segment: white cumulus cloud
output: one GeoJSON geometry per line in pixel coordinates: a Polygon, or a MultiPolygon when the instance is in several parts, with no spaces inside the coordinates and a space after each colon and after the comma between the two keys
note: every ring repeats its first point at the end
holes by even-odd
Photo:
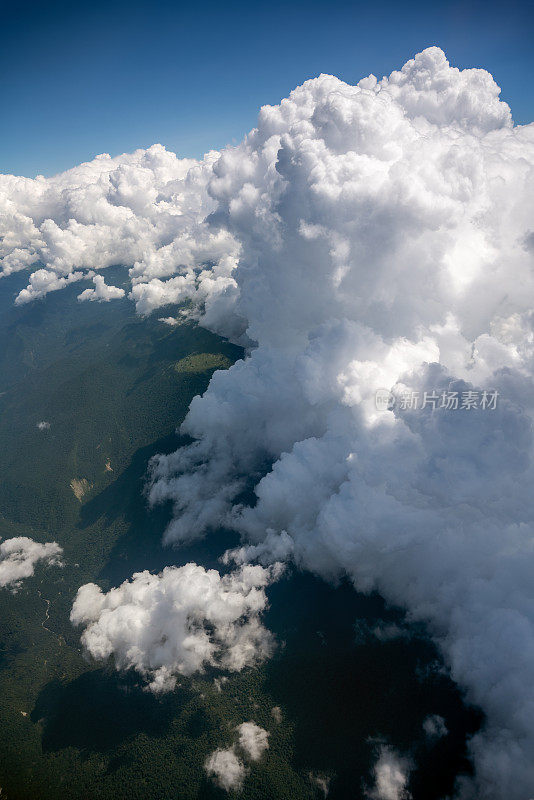
{"type": "Polygon", "coordinates": [[[264,729],[252,722],[243,722],[237,729],[239,736],[238,743],[240,748],[250,760],[256,761],[260,759],[264,751],[269,748],[268,739],[269,733],[264,729]]]}
{"type": "Polygon", "coordinates": [[[372,800],[408,800],[411,796],[407,789],[410,767],[410,762],[388,746],[382,746],[373,769],[375,783],[372,789],[367,792],[367,796],[372,800]]]}
{"type": "Polygon", "coordinates": [[[19,293],[15,301],[16,305],[22,305],[44,296],[50,292],[62,289],[68,285],[89,276],[81,272],[70,272],[65,276],[59,276],[56,272],[46,269],[40,269],[31,274],[28,286],[19,293]]]}
{"type": "Polygon", "coordinates": [[[240,789],[247,772],[244,761],[258,761],[268,747],[268,732],[251,721],[242,723],[234,730],[238,736],[237,741],[229,748],[215,750],[207,759],[204,766],[207,773],[219,787],[227,791],[240,789]]]}
{"type": "Polygon", "coordinates": [[[130,580],[104,594],[96,584],[86,584],[79,589],[71,613],[71,621],[76,625],[83,625],[82,643],[89,655],[98,660],[114,658],[117,669],[136,669],[147,681],[152,692],[172,691],[179,675],[190,675],[211,665],[236,672],[270,654],[273,638],[261,623],[260,616],[267,604],[265,588],[278,573],[277,569],[246,565],[222,577],[216,570],[206,570],[197,564],[189,563],[182,567],[167,567],[157,576],[146,571],[134,574],[130,580]]]}
{"type": "Polygon", "coordinates": [[[235,752],[234,748],[227,749],[217,749],[208,757],[205,763],[205,769],[207,773],[219,787],[227,791],[240,789],[246,773],[244,765],[235,752]]]}
{"type": "Polygon", "coordinates": [[[79,302],[92,301],[105,302],[124,297],[125,293],[124,289],[106,284],[103,276],[99,275],[95,275],[93,278],[94,288],[85,289],[78,297],[79,302]]]}
{"type": "Polygon", "coordinates": [[[27,537],[15,537],[3,541],[0,545],[0,587],[8,587],[17,588],[23,579],[30,577],[34,574],[35,565],[41,561],[48,565],[62,566],[61,561],[62,548],[55,542],[39,543],[27,537]]]}

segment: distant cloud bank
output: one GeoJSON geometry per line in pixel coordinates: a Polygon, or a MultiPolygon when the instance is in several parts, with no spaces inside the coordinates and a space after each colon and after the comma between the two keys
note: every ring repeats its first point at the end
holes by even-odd
{"type": "MultiPolygon", "coordinates": [[[[165,536],[168,542],[187,541],[223,524],[243,533],[243,547],[231,556],[240,564],[255,559],[268,569],[271,562],[292,559],[328,578],[347,575],[359,591],[377,591],[429,627],[455,679],[486,713],[486,725],[469,743],[477,774],[457,787],[461,798],[524,800],[534,789],[534,529],[532,420],[534,415],[534,227],[532,211],[534,176],[534,125],[516,127],[492,77],[485,70],[452,68],[440,48],[429,48],[381,81],[370,75],[354,87],[326,74],[306,82],[278,105],[261,108],[256,128],[237,146],[209,154],[201,161],[180,160],[159,145],[114,159],[104,156],[51,179],[0,178],[3,272],[36,269],[16,302],[23,303],[115,263],[130,266],[131,298],[141,314],[188,299],[199,323],[249,347],[247,357],[226,371],[216,372],[205,395],[194,399],[181,430],[195,442],[152,463],[152,502],[173,501],[175,514],[165,536]],[[500,403],[491,412],[376,407],[376,391],[422,393],[430,386],[436,393],[498,391],[500,403]],[[257,503],[250,507],[239,501],[254,474],[257,503]]],[[[174,679],[196,651],[183,651],[183,626],[165,627],[173,614],[154,585],[181,583],[179,575],[142,576],[103,596],[96,587],[81,587],[73,619],[84,624],[86,648],[136,667],[152,681],[174,679]],[[136,609],[128,636],[118,620],[136,609]],[[153,629],[170,639],[151,640],[153,629]],[[154,613],[159,626],[145,624],[154,613]]],[[[377,763],[375,796],[399,798],[407,794],[407,766],[386,750],[377,763]]],[[[240,776],[234,759],[227,773],[240,776]]],[[[245,609],[249,594],[237,593],[245,609]]]]}

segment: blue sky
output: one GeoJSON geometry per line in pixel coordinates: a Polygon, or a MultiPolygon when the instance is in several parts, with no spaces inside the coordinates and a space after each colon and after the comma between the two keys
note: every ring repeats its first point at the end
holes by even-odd
{"type": "Polygon", "coordinates": [[[160,142],[184,156],[195,156],[238,139],[254,125],[258,107],[277,102],[301,82],[322,72],[331,72],[352,83],[373,71],[380,78],[428,45],[437,44],[444,48],[451,62],[459,67],[480,66],[492,71],[519,124],[534,120],[532,24],[534,20],[534,2],[480,3],[402,3],[300,2],[253,4],[237,2],[195,5],[165,2],[55,3],[2,3],[0,94],[2,121],[0,127],[0,172],[49,175],[104,152],[115,154],[160,142]]]}

